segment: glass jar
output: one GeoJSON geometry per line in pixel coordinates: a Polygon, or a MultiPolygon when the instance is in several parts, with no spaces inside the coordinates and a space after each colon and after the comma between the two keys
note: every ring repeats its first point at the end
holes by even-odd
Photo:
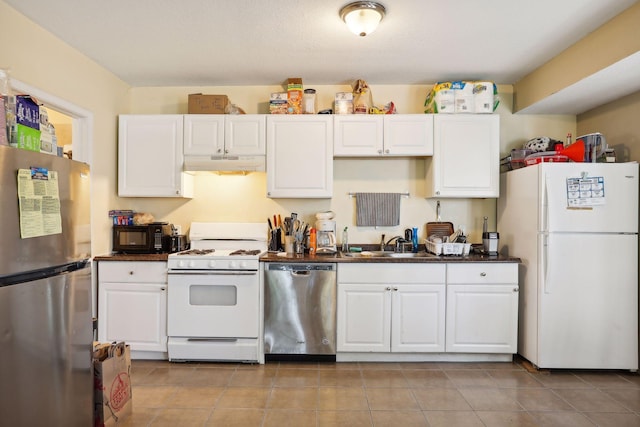
{"type": "Polygon", "coordinates": [[[303,114],[316,114],[317,110],[316,91],[315,89],[305,89],[303,95],[302,106],[302,110],[303,114]]]}

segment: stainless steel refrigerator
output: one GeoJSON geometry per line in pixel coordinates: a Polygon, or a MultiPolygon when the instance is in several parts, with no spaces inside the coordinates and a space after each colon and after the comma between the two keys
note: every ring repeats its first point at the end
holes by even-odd
{"type": "Polygon", "coordinates": [[[86,164],[58,157],[0,145],[0,222],[1,226],[0,283],[0,402],[0,424],[15,426],[88,426],[93,424],[93,402],[91,288],[90,245],[89,168],[86,164]]]}

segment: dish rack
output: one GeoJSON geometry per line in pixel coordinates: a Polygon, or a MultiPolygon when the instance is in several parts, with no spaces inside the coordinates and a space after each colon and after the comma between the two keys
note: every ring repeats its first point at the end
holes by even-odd
{"type": "Polygon", "coordinates": [[[469,255],[471,247],[471,243],[437,243],[426,240],[425,245],[427,251],[436,255],[453,255],[464,256],[469,255]]]}

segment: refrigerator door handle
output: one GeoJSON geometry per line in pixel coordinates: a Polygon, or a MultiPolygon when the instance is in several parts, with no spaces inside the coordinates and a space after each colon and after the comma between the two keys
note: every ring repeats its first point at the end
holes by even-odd
{"type": "Polygon", "coordinates": [[[549,209],[549,201],[548,196],[549,192],[548,189],[550,184],[548,175],[544,175],[543,184],[541,189],[540,200],[540,230],[544,232],[549,232],[548,225],[549,217],[548,213],[549,209]]]}
{"type": "Polygon", "coordinates": [[[91,260],[87,259],[75,261],[61,265],[35,270],[25,272],[17,274],[0,277],[0,287],[15,285],[22,283],[49,278],[83,269],[89,266],[91,260]]]}
{"type": "Polygon", "coordinates": [[[550,284],[548,280],[548,256],[549,258],[548,249],[548,234],[541,234],[541,242],[539,256],[538,272],[541,283],[541,287],[544,291],[545,295],[551,293],[551,289],[550,284]]]}

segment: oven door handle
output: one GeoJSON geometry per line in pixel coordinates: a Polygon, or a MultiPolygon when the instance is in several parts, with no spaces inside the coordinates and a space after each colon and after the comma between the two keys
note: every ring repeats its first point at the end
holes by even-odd
{"type": "Polygon", "coordinates": [[[168,276],[175,275],[204,275],[237,276],[251,276],[259,274],[256,270],[246,271],[225,271],[219,270],[215,271],[209,270],[186,270],[184,271],[168,271],[168,276]]]}

